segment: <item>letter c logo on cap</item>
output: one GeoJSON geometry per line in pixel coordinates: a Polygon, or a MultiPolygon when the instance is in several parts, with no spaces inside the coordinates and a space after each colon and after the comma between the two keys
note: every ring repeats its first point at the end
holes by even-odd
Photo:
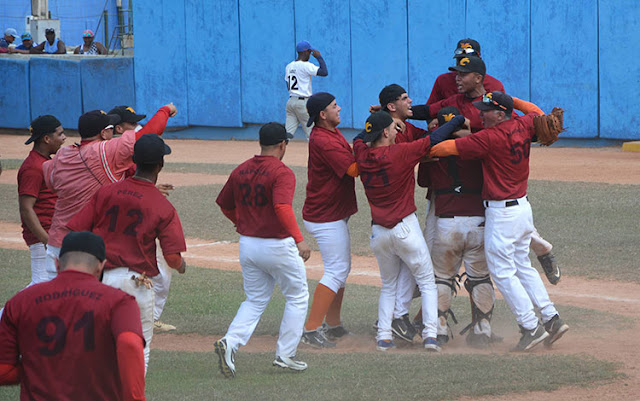
{"type": "Polygon", "coordinates": [[[365,127],[365,131],[369,133],[370,131],[371,133],[372,128],[372,124],[370,122],[366,122],[365,127]]]}
{"type": "Polygon", "coordinates": [[[467,65],[470,61],[470,59],[466,57],[460,60],[459,65],[463,66],[467,65]]]}

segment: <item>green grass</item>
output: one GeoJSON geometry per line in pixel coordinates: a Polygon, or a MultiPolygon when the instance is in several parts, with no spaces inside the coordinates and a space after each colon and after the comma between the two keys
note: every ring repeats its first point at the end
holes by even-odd
{"type": "Polygon", "coordinates": [[[2,165],[2,169],[5,170],[19,169],[22,164],[24,160],[20,159],[2,159],[0,161],[2,165]]]}

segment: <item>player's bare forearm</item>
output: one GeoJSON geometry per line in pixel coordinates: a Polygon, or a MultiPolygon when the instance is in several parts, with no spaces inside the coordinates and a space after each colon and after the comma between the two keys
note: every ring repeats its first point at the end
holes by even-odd
{"type": "Polygon", "coordinates": [[[42,226],[34,209],[36,198],[31,196],[23,196],[25,195],[19,197],[19,205],[20,215],[22,220],[30,231],[34,234],[39,241],[46,245],[48,242],[48,234],[42,226]]]}

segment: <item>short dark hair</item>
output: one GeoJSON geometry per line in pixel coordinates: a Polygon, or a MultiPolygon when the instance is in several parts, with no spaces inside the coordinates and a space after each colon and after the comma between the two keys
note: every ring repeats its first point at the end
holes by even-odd
{"type": "Polygon", "coordinates": [[[70,251],[65,253],[59,258],[60,268],[62,271],[66,268],[68,264],[78,264],[88,266],[86,267],[96,268],[100,263],[99,259],[95,256],[91,254],[85,252],[75,251],[70,251]]]}

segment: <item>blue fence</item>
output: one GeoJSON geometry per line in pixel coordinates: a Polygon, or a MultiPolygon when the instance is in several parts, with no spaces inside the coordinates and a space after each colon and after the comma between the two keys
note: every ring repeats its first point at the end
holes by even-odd
{"type": "MultiPolygon", "coordinates": [[[[284,122],[287,93],[283,75],[286,64],[295,58],[295,42],[307,39],[324,54],[330,76],[313,79],[314,91],[328,91],[336,94],[344,129],[363,127],[369,105],[376,103],[379,89],[393,81],[406,87],[415,104],[425,103],[435,78],[453,64],[452,53],[458,38],[471,37],[480,41],[488,72],[502,81],[508,93],[532,101],[547,111],[557,105],[565,108],[566,138],[640,139],[637,127],[640,118],[631,104],[640,87],[640,66],[628,49],[640,33],[640,2],[636,0],[586,0],[578,4],[565,0],[513,0],[507,4],[501,0],[348,0],[332,3],[320,0],[138,0],[134,2],[135,62],[112,58],[107,61],[22,59],[0,56],[0,69],[12,72],[0,93],[1,105],[29,105],[3,120],[1,126],[24,127],[28,119],[44,110],[60,112],[64,125],[73,128],[80,111],[130,103],[149,115],[161,105],[173,101],[181,112],[169,122],[173,128],[197,126],[197,137],[225,138],[231,136],[245,137],[251,131],[235,129],[274,120],[284,122]],[[109,84],[100,87],[101,78],[109,84]]],[[[52,0],[49,7],[60,15],[74,12],[72,20],[62,19],[62,35],[67,26],[80,26],[81,17],[88,13],[85,2],[52,0]]],[[[26,0],[15,0],[0,19],[4,29],[9,18],[24,14],[26,0]]],[[[105,2],[115,11],[115,0],[105,2]]],[[[99,0],[90,0],[94,8],[99,0]]]]}

